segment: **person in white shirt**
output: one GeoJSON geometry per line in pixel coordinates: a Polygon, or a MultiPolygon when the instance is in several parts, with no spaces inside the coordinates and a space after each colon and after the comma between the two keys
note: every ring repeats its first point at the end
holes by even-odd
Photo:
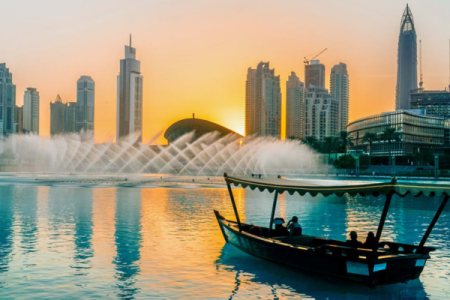
{"type": "Polygon", "coordinates": [[[302,228],[300,224],[298,222],[298,218],[299,217],[295,216],[288,222],[287,227],[288,231],[289,230],[291,236],[297,236],[302,235],[302,228]]]}

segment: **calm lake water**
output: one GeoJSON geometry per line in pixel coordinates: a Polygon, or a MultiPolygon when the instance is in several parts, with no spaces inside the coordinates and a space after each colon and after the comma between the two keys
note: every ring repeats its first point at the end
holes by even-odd
{"type": "MultiPolygon", "coordinates": [[[[450,206],[444,211],[427,244],[439,248],[432,255],[420,279],[401,284],[371,288],[299,271],[254,258],[225,243],[211,210],[218,209],[224,216],[234,217],[226,188],[99,188],[9,185],[0,187],[0,299],[77,299],[81,298],[170,299],[411,299],[450,299],[450,206]]],[[[294,215],[298,216],[306,234],[345,240],[350,230],[357,230],[361,237],[376,230],[383,202],[382,198],[336,197],[320,198],[280,195],[277,214],[287,219],[294,215]]],[[[407,198],[394,198],[383,235],[383,239],[418,244],[442,199],[407,198]]],[[[242,219],[253,224],[268,225],[273,194],[234,188],[235,196],[242,219]]]]}

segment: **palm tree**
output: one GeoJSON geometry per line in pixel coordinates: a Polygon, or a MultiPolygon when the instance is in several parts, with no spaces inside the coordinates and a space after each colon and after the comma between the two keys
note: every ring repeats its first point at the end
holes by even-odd
{"type": "Polygon", "coordinates": [[[396,130],[395,128],[389,127],[384,130],[381,136],[380,140],[385,141],[387,141],[389,146],[388,145],[389,151],[389,162],[391,162],[391,154],[392,142],[395,141],[399,141],[400,139],[400,135],[396,130]]]}
{"type": "Polygon", "coordinates": [[[372,143],[378,139],[377,134],[375,133],[370,132],[366,132],[363,137],[362,141],[364,142],[368,142],[369,144],[369,164],[371,164],[371,157],[372,143]]]}
{"type": "Polygon", "coordinates": [[[335,147],[334,148],[335,143],[335,139],[332,137],[325,137],[322,143],[323,149],[322,147],[323,152],[328,153],[328,163],[330,162],[330,158],[331,154],[333,151],[335,147]]]}
{"type": "Polygon", "coordinates": [[[345,153],[347,153],[347,148],[353,146],[352,138],[350,137],[348,132],[346,131],[341,131],[339,134],[340,143],[343,151],[345,153]]]}
{"type": "Polygon", "coordinates": [[[302,141],[302,142],[310,147],[315,150],[318,150],[319,146],[319,142],[317,138],[314,136],[306,136],[302,141]]]}

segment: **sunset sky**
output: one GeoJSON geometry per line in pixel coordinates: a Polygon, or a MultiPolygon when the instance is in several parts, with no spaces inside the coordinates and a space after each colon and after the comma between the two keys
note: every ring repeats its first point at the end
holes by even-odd
{"type": "MultiPolygon", "coordinates": [[[[5,62],[13,75],[13,81],[16,85],[16,103],[22,106],[25,87],[36,87],[40,94],[40,136],[49,136],[50,112],[49,104],[59,93],[63,101],[76,101],[76,81],[82,75],[90,75],[96,82],[95,133],[97,142],[109,141],[115,136],[116,106],[116,80],[119,70],[119,60],[124,57],[124,45],[128,43],[131,32],[144,79],[143,142],[147,142],[174,122],[192,115],[218,123],[244,134],[245,81],[247,69],[262,61],[269,61],[276,74],[281,76],[284,110],[285,96],[285,83],[292,70],[304,81],[303,56],[310,56],[328,47],[319,59],[325,64],[327,74],[326,87],[329,88],[329,73],[332,66],[340,62],[347,63],[350,79],[350,120],[394,109],[399,25],[407,2],[387,0],[370,1],[350,0],[311,1],[293,0],[270,1],[254,0],[201,0],[89,1],[18,1],[4,0],[2,4],[2,16],[0,20],[0,62],[5,62]]],[[[425,89],[444,89],[449,83],[449,73],[450,1],[408,1],[414,17],[418,39],[422,40],[423,74],[425,89]]],[[[156,142],[167,143],[163,137],[156,142]]]]}

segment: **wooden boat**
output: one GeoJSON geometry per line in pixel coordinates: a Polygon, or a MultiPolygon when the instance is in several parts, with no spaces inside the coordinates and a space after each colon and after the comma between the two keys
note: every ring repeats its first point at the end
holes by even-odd
{"type": "Polygon", "coordinates": [[[214,211],[225,241],[248,253],[257,257],[304,270],[332,276],[365,284],[371,286],[399,283],[418,278],[423,270],[429,255],[435,248],[424,246],[429,235],[448,201],[450,193],[450,185],[406,183],[397,183],[395,179],[388,183],[361,184],[357,183],[332,186],[323,186],[319,180],[313,184],[300,181],[288,180],[280,177],[271,179],[262,178],[230,177],[225,173],[225,178],[236,218],[236,221],[225,219],[218,211],[214,211]],[[290,194],[298,193],[302,196],[307,193],[314,196],[319,195],[327,196],[333,194],[340,196],[345,194],[366,196],[373,195],[385,195],[386,199],[378,227],[373,248],[369,249],[349,247],[345,242],[306,235],[294,236],[277,236],[272,228],[278,195],[286,192],[290,194]],[[419,245],[414,245],[380,241],[383,228],[393,194],[403,197],[408,194],[419,196],[423,195],[433,197],[444,196],[443,201],[437,211],[419,245]],[[269,227],[259,227],[257,232],[252,230],[252,225],[240,222],[239,216],[230,184],[237,186],[248,187],[262,191],[267,190],[275,193],[269,227]]]}

